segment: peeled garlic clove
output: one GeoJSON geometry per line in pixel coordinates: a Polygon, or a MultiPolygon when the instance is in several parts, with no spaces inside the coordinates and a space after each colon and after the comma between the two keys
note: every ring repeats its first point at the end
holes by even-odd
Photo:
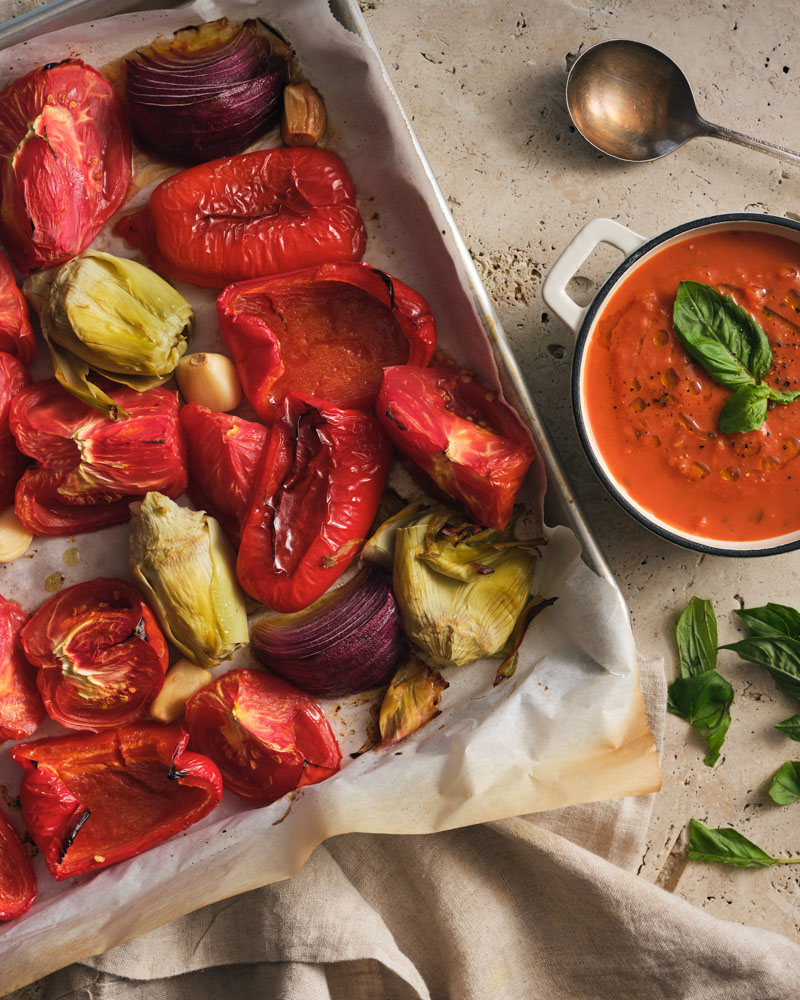
{"type": "Polygon", "coordinates": [[[180,391],[186,401],[196,403],[218,412],[227,412],[236,408],[242,400],[242,390],[234,364],[226,355],[212,353],[194,353],[183,356],[177,366],[176,377],[180,391]]]}
{"type": "Polygon", "coordinates": [[[315,146],[324,135],[327,125],[327,116],[324,103],[318,93],[307,83],[286,85],[283,96],[284,106],[282,122],[282,137],[285,145],[299,147],[315,146]]]}
{"type": "Polygon", "coordinates": [[[16,514],[13,506],[8,506],[0,515],[0,562],[12,562],[24,554],[30,546],[34,536],[22,524],[16,514]]]}
{"type": "Polygon", "coordinates": [[[185,659],[180,659],[167,671],[161,690],[151,704],[149,710],[152,718],[165,723],[170,723],[181,717],[184,713],[186,703],[191,696],[212,681],[212,675],[210,671],[196,665],[185,659]]]}

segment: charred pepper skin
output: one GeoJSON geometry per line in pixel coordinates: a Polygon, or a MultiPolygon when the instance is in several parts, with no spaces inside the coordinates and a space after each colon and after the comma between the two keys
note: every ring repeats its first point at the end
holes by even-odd
{"type": "Polygon", "coordinates": [[[180,726],[143,721],[98,734],[80,733],[17,744],[10,753],[24,771],[19,795],[26,826],[56,881],[91,872],[142,853],[192,825],[214,809],[222,797],[222,782],[219,770],[209,758],[186,750],[189,736],[180,726]]]}

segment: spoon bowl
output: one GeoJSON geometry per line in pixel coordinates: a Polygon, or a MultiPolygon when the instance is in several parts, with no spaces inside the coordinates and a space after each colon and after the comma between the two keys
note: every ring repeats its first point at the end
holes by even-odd
{"type": "Polygon", "coordinates": [[[707,122],[698,112],[689,82],[676,64],[662,52],[646,44],[631,40],[615,39],[596,44],[582,53],[574,63],[568,76],[566,90],[567,108],[577,129],[588,142],[600,151],[620,160],[634,162],[650,161],[669,154],[690,139],[700,136],[719,137],[800,163],[800,154],[776,145],[707,122]]]}

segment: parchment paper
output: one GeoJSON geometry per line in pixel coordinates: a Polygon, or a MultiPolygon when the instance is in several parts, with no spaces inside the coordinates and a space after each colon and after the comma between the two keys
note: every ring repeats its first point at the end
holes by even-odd
{"type": "MultiPolygon", "coordinates": [[[[222,804],[201,823],[140,857],[65,883],[56,883],[36,857],[39,897],[28,915],[0,929],[0,995],[81,958],[98,953],[209,902],[293,875],[323,839],[344,832],[425,833],[578,803],[654,791],[661,785],[656,750],[644,713],[627,613],[618,590],[586,568],[573,533],[561,526],[549,531],[533,590],[559,599],[535,619],[523,645],[516,675],[492,689],[496,660],[448,670],[441,717],[400,745],[350,758],[365,742],[375,692],[323,704],[345,755],[340,773],[266,807],[252,807],[226,791],[222,804]]],[[[426,171],[410,142],[408,131],[369,48],[334,21],[322,0],[253,5],[198,3],[185,9],[127,15],[44,36],[0,53],[0,84],[48,61],[78,56],[99,68],[158,35],[202,19],[262,15],[293,42],[308,79],[325,95],[331,126],[325,145],[342,156],[353,176],[368,233],[366,260],[388,270],[424,294],[434,310],[442,348],[498,387],[499,374],[448,224],[438,208],[426,171]]],[[[128,526],[73,538],[37,539],[26,557],[0,567],[0,591],[32,613],[46,598],[45,582],[60,574],[64,587],[99,575],[128,577],[128,526]]],[[[222,349],[214,312],[214,293],[178,285],[197,310],[198,328],[191,350],[222,349]]],[[[141,189],[124,211],[143,203],[153,185],[171,171],[136,157],[141,189]]],[[[537,528],[544,478],[540,462],[526,489],[530,529],[537,528]]],[[[19,786],[19,770],[9,759],[7,743],[0,751],[0,780],[12,805],[19,786]]],[[[129,257],[132,250],[103,232],[95,245],[129,257]]],[[[52,371],[43,346],[33,374],[44,378],[52,371]]],[[[248,649],[236,656],[235,665],[252,663],[248,649]]],[[[36,736],[61,731],[49,721],[36,736]]],[[[11,808],[11,819],[22,830],[20,814],[11,808]]]]}

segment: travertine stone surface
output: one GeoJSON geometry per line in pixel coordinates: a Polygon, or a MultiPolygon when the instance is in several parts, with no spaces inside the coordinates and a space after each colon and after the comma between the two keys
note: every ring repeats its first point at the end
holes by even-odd
{"type": "MultiPolygon", "coordinates": [[[[723,642],[737,637],[733,609],[770,600],[800,606],[800,553],[750,560],[702,556],[671,546],[640,528],[605,494],[584,457],[573,427],[569,403],[571,335],[545,308],[540,287],[547,270],[577,229],[590,218],[608,215],[648,237],[689,219],[726,211],[759,211],[800,219],[800,169],[766,155],[718,141],[699,138],[660,162],[628,166],[599,155],[572,130],[563,99],[567,67],[582,49],[605,38],[626,37],[651,43],[673,57],[691,80],[700,112],[710,120],[800,150],[800,57],[794,42],[795,0],[701,0],[534,0],[372,0],[361,5],[394,83],[490,293],[590,521],[629,604],[639,651],[646,656],[663,655],[668,678],[675,677],[674,623],[691,594],[714,600],[723,642]]],[[[722,653],[719,668],[735,687],[734,717],[721,760],[714,772],[702,766],[703,746],[683,721],[667,718],[663,790],[657,798],[641,874],[720,917],[769,928],[800,942],[800,865],[753,871],[685,863],[686,826],[691,815],[712,826],[733,826],[778,857],[800,852],[800,805],[776,807],[766,793],[770,777],[785,760],[800,758],[800,748],[771,727],[798,709],[763,672],[722,653]]],[[[585,304],[618,259],[612,250],[595,253],[573,286],[575,297],[585,304]]],[[[37,5],[29,0],[0,0],[0,21],[37,5]]]]}
{"type": "MultiPolygon", "coordinates": [[[[691,81],[699,110],[708,120],[800,150],[800,119],[797,114],[800,60],[789,29],[797,14],[792,0],[763,3],[673,0],[538,0],[534,3],[374,0],[361,7],[458,225],[475,260],[590,521],[630,607],[638,648],[644,656],[663,655],[669,679],[678,671],[673,639],[675,620],[692,594],[714,600],[723,643],[738,636],[733,609],[774,601],[800,606],[800,553],[750,560],[703,556],[676,548],[643,530],[608,497],[583,455],[570,414],[571,334],[541,302],[541,285],[547,270],[577,229],[592,216],[608,216],[648,237],[691,218],[727,211],[755,211],[800,218],[800,168],[766,155],[712,139],[696,139],[669,157],[649,164],[625,165],[597,153],[573,130],[564,103],[565,74],[574,57],[594,42],[616,37],[633,38],[659,47],[678,62],[691,81]]],[[[682,720],[667,716],[663,790],[657,798],[641,874],[720,917],[766,927],[800,941],[800,865],[754,871],[685,862],[686,828],[692,815],[711,826],[732,826],[778,857],[800,852],[800,805],[777,807],[766,794],[770,778],[785,760],[800,759],[800,747],[771,726],[798,711],[796,703],[778,691],[765,672],[723,652],[718,667],[734,686],[733,722],[717,769],[704,768],[702,743],[682,720]]],[[[584,304],[620,258],[609,248],[589,259],[572,291],[584,304]]]]}

